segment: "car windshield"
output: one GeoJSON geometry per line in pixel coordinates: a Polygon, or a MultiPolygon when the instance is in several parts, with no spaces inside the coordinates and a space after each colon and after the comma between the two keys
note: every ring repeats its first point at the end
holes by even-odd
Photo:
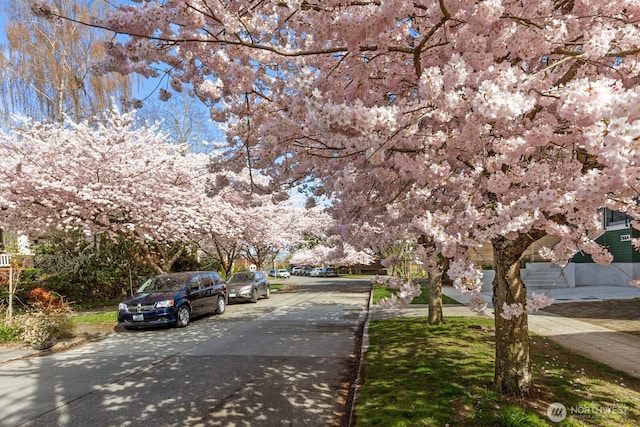
{"type": "Polygon", "coordinates": [[[230,279],[229,278],[228,283],[250,282],[252,281],[254,277],[254,273],[250,272],[240,272],[233,275],[232,275],[230,279]]]}
{"type": "Polygon", "coordinates": [[[159,276],[148,279],[137,291],[137,293],[161,292],[170,291],[174,291],[179,290],[184,288],[187,277],[185,276],[159,276]]]}

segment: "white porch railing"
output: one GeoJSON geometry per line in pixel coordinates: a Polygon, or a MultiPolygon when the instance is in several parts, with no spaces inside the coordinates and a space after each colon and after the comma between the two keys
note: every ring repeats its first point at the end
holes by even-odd
{"type": "Polygon", "coordinates": [[[10,256],[7,254],[0,254],[0,268],[9,268],[9,272],[8,276],[9,282],[9,299],[8,314],[8,318],[11,319],[12,317],[13,289],[13,281],[12,283],[13,276],[12,267],[10,263],[10,256]]]}

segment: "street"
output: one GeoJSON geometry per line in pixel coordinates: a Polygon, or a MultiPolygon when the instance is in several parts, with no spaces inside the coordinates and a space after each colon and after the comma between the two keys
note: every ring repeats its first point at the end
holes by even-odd
{"type": "Polygon", "coordinates": [[[358,330],[366,315],[370,286],[368,281],[333,278],[303,278],[294,276],[286,282],[293,290],[273,293],[270,299],[260,299],[257,304],[245,303],[228,305],[226,313],[197,319],[183,329],[174,328],[119,332],[99,341],[65,351],[0,364],[0,426],[124,426],[144,424],[162,426],[345,426],[345,402],[350,385],[349,366],[359,348],[358,330]]]}

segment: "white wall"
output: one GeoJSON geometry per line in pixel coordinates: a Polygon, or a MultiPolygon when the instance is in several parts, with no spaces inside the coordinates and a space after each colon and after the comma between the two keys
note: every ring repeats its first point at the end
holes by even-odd
{"type": "MultiPolygon", "coordinates": [[[[630,281],[636,279],[640,279],[640,263],[614,263],[607,266],[603,266],[593,263],[568,263],[564,268],[563,273],[568,287],[572,288],[576,286],[629,286],[630,281]]],[[[492,282],[496,272],[492,270],[483,270],[482,287],[483,292],[492,292],[492,282]]],[[[534,269],[549,263],[530,263],[526,265],[534,269]]],[[[523,278],[527,277],[527,272],[525,268],[521,272],[523,278]]]]}
{"type": "Polygon", "coordinates": [[[640,278],[640,263],[614,263],[607,266],[603,266],[592,263],[570,263],[569,265],[575,269],[574,278],[575,276],[575,286],[594,286],[598,285],[615,286],[629,286],[629,281],[640,278]]]}

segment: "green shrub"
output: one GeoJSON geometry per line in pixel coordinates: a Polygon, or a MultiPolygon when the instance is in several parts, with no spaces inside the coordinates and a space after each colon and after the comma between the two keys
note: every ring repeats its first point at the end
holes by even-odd
{"type": "Polygon", "coordinates": [[[40,274],[40,270],[37,268],[26,268],[21,272],[20,277],[20,281],[23,282],[33,282],[37,280],[40,274]]]}
{"type": "Polygon", "coordinates": [[[18,330],[11,324],[6,321],[0,324],[0,342],[5,343],[19,341],[20,339],[20,334],[18,330]]]}

